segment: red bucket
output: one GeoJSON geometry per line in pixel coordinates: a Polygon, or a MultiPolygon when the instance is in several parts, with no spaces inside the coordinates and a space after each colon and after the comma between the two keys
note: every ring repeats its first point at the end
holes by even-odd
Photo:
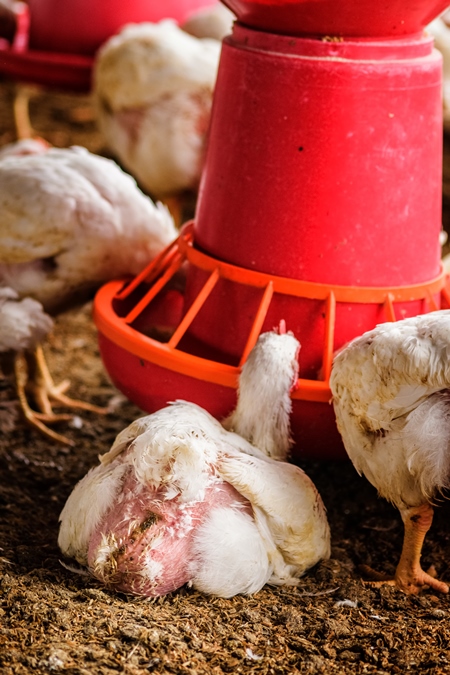
{"type": "MultiPolygon", "coordinates": [[[[425,283],[440,273],[442,146],[441,57],[427,36],[393,40],[332,42],[293,38],[266,33],[236,25],[233,34],[224,41],[215,95],[209,144],[194,226],[194,245],[210,255],[239,267],[306,282],[353,287],[399,287],[425,283]]],[[[189,330],[191,336],[232,360],[240,358],[258,301],[253,290],[238,290],[224,283],[189,330]],[[224,313],[231,325],[224,330],[224,313]]],[[[276,295],[262,327],[268,330],[284,317],[302,344],[302,375],[313,378],[320,368],[326,323],[322,300],[276,295]]],[[[335,348],[384,319],[380,304],[343,302],[336,307],[335,348]]],[[[190,267],[186,300],[187,308],[204,282],[204,272],[190,267]]],[[[425,310],[420,300],[398,306],[398,317],[415,315],[425,310]]]]}

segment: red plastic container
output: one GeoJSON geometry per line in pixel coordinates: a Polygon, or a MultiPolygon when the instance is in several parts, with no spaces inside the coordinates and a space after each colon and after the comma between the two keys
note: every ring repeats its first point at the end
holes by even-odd
{"type": "Polygon", "coordinates": [[[17,13],[17,25],[13,43],[0,38],[0,74],[16,80],[72,91],[88,92],[91,88],[92,71],[95,53],[99,46],[126,23],[145,21],[156,22],[167,17],[183,22],[190,14],[202,8],[215,4],[216,0],[167,0],[163,3],[156,0],[130,0],[123,2],[116,0],[45,0],[28,0],[17,13]]]}
{"type": "Polygon", "coordinates": [[[238,17],[240,22],[251,27],[282,34],[295,35],[362,37],[391,37],[410,35],[419,32],[448,6],[448,0],[394,0],[383,2],[365,2],[361,0],[222,0],[238,17]]]}
{"type": "Polygon", "coordinates": [[[142,408],[151,411],[182,395],[200,404],[218,417],[227,414],[234,403],[238,370],[260,331],[269,330],[283,319],[301,342],[299,389],[294,393],[292,422],[296,457],[330,458],[344,456],[329,400],[328,380],[333,350],[380,322],[416,315],[440,307],[442,291],[447,306],[450,298],[440,266],[442,143],[441,57],[421,28],[446,5],[436,2],[434,10],[423,0],[405,9],[405,3],[372,7],[342,1],[335,9],[328,0],[310,2],[263,0],[251,4],[232,0],[226,3],[245,21],[267,31],[236,24],[232,35],[224,40],[213,108],[208,149],[194,224],[164,261],[148,268],[127,292],[113,285],[102,289],[94,304],[103,360],[115,383],[142,408]],[[187,277],[183,311],[174,324],[175,333],[165,345],[141,331],[143,315],[150,325],[154,298],[184,261],[187,277]],[[296,31],[334,35],[340,32],[357,36],[341,39],[298,37],[296,31]],[[135,307],[129,304],[140,283],[142,287],[135,307]],[[390,20],[394,17],[404,28],[394,30],[390,20]]]}
{"type": "MultiPolygon", "coordinates": [[[[406,286],[436,278],[440,269],[442,140],[441,59],[430,38],[421,36],[394,40],[329,42],[274,35],[236,25],[232,36],[224,41],[216,90],[208,150],[195,221],[194,239],[197,246],[211,255],[238,266],[292,279],[346,286],[406,286]]],[[[254,292],[220,287],[189,330],[191,336],[233,360],[240,357],[259,298],[254,292]],[[229,328],[224,331],[223,312],[229,318],[229,328]]],[[[302,375],[314,376],[320,367],[325,323],[320,303],[309,299],[274,298],[263,328],[271,328],[283,316],[302,343],[302,375]]],[[[380,321],[382,314],[378,305],[357,306],[347,304],[337,307],[335,336],[336,348],[380,321]]],[[[192,267],[188,275],[187,307],[204,282],[204,273],[192,267]]],[[[400,308],[400,316],[413,315],[423,311],[419,302],[400,308]]]]}
{"type": "Polygon", "coordinates": [[[173,18],[181,23],[195,10],[215,4],[215,0],[45,0],[28,0],[31,18],[29,47],[33,50],[64,52],[92,55],[102,43],[127,23],[147,21],[157,22],[164,18],[173,18]]]}

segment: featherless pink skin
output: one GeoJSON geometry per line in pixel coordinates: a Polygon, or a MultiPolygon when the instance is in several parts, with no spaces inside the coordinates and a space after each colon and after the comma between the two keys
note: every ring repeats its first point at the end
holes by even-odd
{"type": "Polygon", "coordinates": [[[202,500],[184,503],[177,497],[170,500],[164,500],[162,488],[153,490],[137,481],[131,470],[121,490],[120,501],[110,508],[91,537],[88,554],[88,564],[94,576],[109,586],[126,593],[151,597],[161,596],[178,589],[192,579],[192,564],[195,559],[193,546],[197,530],[215,507],[238,507],[241,512],[252,514],[250,502],[243,497],[229,484],[219,479],[209,485],[202,500]]]}

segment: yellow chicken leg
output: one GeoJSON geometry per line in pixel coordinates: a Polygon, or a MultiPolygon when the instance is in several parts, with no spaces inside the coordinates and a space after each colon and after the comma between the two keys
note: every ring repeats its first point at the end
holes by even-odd
{"type": "Polygon", "coordinates": [[[68,389],[70,382],[66,380],[56,386],[48,368],[42,347],[38,345],[33,354],[36,366],[36,372],[33,385],[33,394],[42,413],[48,414],[52,414],[52,407],[50,401],[57,405],[81,409],[101,414],[106,414],[110,410],[83,401],[66,396],[64,392],[68,389]]]}
{"type": "Polygon", "coordinates": [[[21,409],[26,421],[29,424],[51,439],[63,444],[72,446],[75,444],[70,439],[53,431],[46,426],[43,422],[50,423],[60,421],[66,421],[72,419],[72,415],[56,415],[50,412],[49,414],[32,410],[28,402],[26,394],[26,390],[28,382],[28,367],[26,358],[22,352],[17,352],[14,359],[14,370],[16,385],[16,389],[21,409]]]}
{"type": "Polygon", "coordinates": [[[17,137],[19,140],[31,138],[35,135],[30,119],[29,108],[29,103],[30,97],[36,94],[37,88],[29,85],[25,85],[21,83],[16,83],[15,88],[13,106],[13,111],[17,137]]]}
{"type": "Polygon", "coordinates": [[[362,566],[362,570],[374,580],[366,583],[375,586],[380,586],[384,584],[393,585],[410,594],[418,594],[423,586],[428,586],[439,592],[448,592],[449,588],[447,584],[438,580],[433,576],[422,569],[420,562],[420,558],[424,540],[432,522],[433,516],[433,509],[429,503],[417,507],[401,510],[401,514],[404,525],[404,541],[401,555],[394,578],[375,572],[368,566],[362,566]]]}
{"type": "Polygon", "coordinates": [[[49,429],[44,423],[51,423],[71,420],[73,415],[65,414],[54,414],[51,403],[58,405],[86,410],[105,415],[109,408],[102,408],[80,400],[70,398],[64,394],[70,383],[66,380],[58,385],[54,383],[46,362],[42,347],[38,346],[35,350],[24,355],[21,351],[17,353],[14,360],[14,365],[17,393],[22,411],[27,422],[48,437],[62,444],[75,445],[70,439],[49,429]],[[31,393],[39,409],[39,412],[32,410],[27,400],[27,391],[31,393]]]}

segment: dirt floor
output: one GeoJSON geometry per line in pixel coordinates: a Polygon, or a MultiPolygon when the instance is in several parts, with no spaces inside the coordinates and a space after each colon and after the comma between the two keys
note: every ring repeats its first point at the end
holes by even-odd
{"type": "MultiPolygon", "coordinates": [[[[71,394],[101,404],[115,402],[115,413],[104,417],[83,413],[68,433],[76,444],[72,450],[52,443],[25,427],[18,415],[10,380],[0,379],[0,613],[0,672],[5,675],[32,673],[65,673],[73,675],[168,673],[190,674],[219,673],[279,674],[284,673],[403,673],[450,674],[450,598],[425,590],[419,597],[409,597],[390,587],[374,589],[363,584],[358,568],[363,562],[392,573],[399,555],[402,539],[402,525],[397,511],[380,498],[364,479],[358,476],[350,463],[310,463],[303,465],[318,487],[327,506],[332,533],[332,557],[305,575],[298,588],[264,589],[255,595],[227,600],[212,598],[185,589],[153,602],[104,591],[99,584],[64,567],[57,546],[58,516],[73,486],[110,446],[116,434],[142,412],[123,399],[109,382],[99,356],[89,305],[60,317],[46,353],[56,379],[71,376],[71,394]]],[[[38,95],[31,101],[31,118],[37,132],[57,146],[79,143],[100,154],[103,149],[88,98],[44,93],[38,95]]],[[[434,563],[439,577],[450,582],[449,502],[438,507],[435,521],[424,546],[423,567],[434,563]]],[[[0,146],[14,139],[11,86],[0,83],[0,146]]],[[[446,223],[450,212],[450,189],[444,201],[446,223]]]]}

